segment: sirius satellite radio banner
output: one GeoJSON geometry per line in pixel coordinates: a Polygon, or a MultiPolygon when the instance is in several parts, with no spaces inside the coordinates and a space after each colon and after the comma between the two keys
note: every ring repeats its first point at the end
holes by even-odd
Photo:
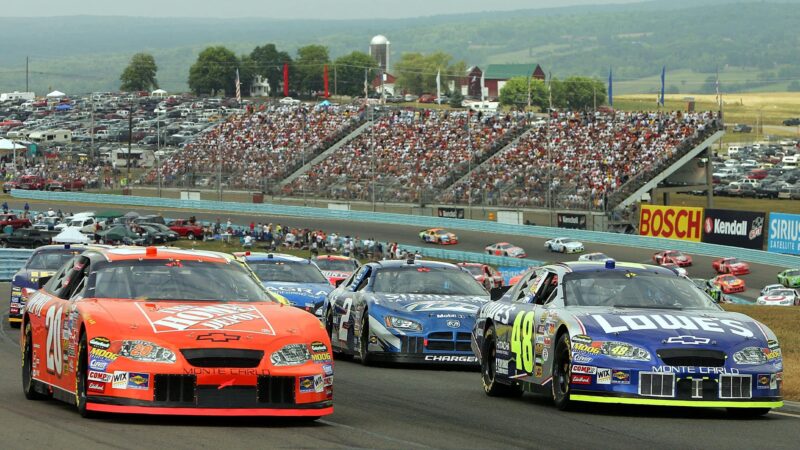
{"type": "Polygon", "coordinates": [[[770,252],[789,254],[800,255],[800,215],[779,213],[770,212],[769,217],[768,241],[767,250],[770,252]]]}
{"type": "Polygon", "coordinates": [[[714,209],[705,209],[705,215],[702,241],[706,243],[761,250],[763,246],[763,239],[765,227],[765,213],[714,209]]]}

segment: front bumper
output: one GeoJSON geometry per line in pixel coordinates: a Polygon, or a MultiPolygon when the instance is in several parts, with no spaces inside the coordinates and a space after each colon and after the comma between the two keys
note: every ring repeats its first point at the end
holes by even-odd
{"type": "Polygon", "coordinates": [[[147,403],[134,400],[112,397],[89,397],[87,404],[87,410],[92,411],[110,413],[197,416],[233,416],[312,417],[325,416],[333,413],[332,401],[328,401],[298,406],[290,408],[271,408],[203,407],[179,406],[162,405],[154,402],[147,403]]]}
{"type": "Polygon", "coordinates": [[[722,286],[719,288],[723,291],[722,292],[727,294],[732,293],[744,292],[745,291],[745,287],[744,285],[740,285],[738,286],[722,286]]]}
{"type": "Polygon", "coordinates": [[[722,408],[778,408],[784,405],[783,401],[779,398],[775,399],[740,401],[703,401],[645,398],[602,395],[598,395],[594,393],[580,393],[576,391],[571,394],[570,400],[577,401],[612,404],[622,404],[683,407],[722,408]]]}

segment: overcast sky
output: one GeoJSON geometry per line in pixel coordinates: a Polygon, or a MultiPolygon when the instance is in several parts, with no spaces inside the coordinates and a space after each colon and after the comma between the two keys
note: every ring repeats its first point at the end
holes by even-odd
{"type": "Polygon", "coordinates": [[[632,3],[643,0],[507,0],[495,2],[483,0],[280,0],[138,0],[129,2],[116,0],[4,0],[0,17],[30,17],[80,15],[100,15],[154,17],[213,17],[224,18],[257,17],[285,19],[344,19],[397,18],[471,12],[527,9],[585,4],[632,3]]]}

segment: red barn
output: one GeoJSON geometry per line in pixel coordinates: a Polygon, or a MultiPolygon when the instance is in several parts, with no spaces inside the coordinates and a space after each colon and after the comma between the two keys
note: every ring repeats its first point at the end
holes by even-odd
{"type": "Polygon", "coordinates": [[[467,69],[465,77],[460,80],[460,84],[462,91],[462,96],[479,99],[481,95],[481,79],[483,72],[478,66],[474,66],[467,69]]]}
{"type": "Polygon", "coordinates": [[[537,64],[490,64],[484,73],[484,85],[487,91],[488,98],[495,98],[499,96],[499,93],[506,81],[512,78],[519,77],[529,77],[540,80],[545,80],[545,74],[541,67],[537,64]]]}

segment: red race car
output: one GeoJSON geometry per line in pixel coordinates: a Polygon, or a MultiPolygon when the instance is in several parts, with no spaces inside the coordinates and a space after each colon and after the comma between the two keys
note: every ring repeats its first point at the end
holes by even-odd
{"type": "Polygon", "coordinates": [[[692,266],[692,260],[691,256],[683,254],[682,252],[674,250],[666,250],[653,254],[653,260],[655,264],[660,265],[667,263],[673,263],[681,267],[692,266]]]}
{"type": "Polygon", "coordinates": [[[333,286],[337,286],[351,275],[360,265],[357,259],[338,255],[322,255],[315,258],[314,262],[333,286]]]}
{"type": "Polygon", "coordinates": [[[222,253],[149,247],[145,248],[122,247],[101,249],[92,248],[72,258],[54,276],[38,279],[44,286],[29,297],[22,323],[22,375],[24,395],[29,399],[52,397],[75,405],[83,417],[95,412],[147,414],[246,416],[300,416],[313,419],[332,414],[333,365],[328,334],[314,316],[297,308],[288,307],[262,287],[244,265],[222,253]]]}
{"type": "Polygon", "coordinates": [[[713,269],[718,273],[726,273],[734,275],[742,275],[750,273],[749,264],[741,261],[734,257],[715,259],[712,263],[713,269]]]}
{"type": "Polygon", "coordinates": [[[711,284],[712,284],[720,288],[723,293],[726,294],[741,292],[745,291],[745,281],[733,275],[727,274],[723,275],[719,275],[715,277],[710,280],[711,284]]]}
{"type": "Polygon", "coordinates": [[[475,263],[459,263],[458,265],[468,271],[478,282],[482,284],[487,291],[496,288],[502,287],[504,282],[502,274],[492,267],[485,264],[475,263]]]}

